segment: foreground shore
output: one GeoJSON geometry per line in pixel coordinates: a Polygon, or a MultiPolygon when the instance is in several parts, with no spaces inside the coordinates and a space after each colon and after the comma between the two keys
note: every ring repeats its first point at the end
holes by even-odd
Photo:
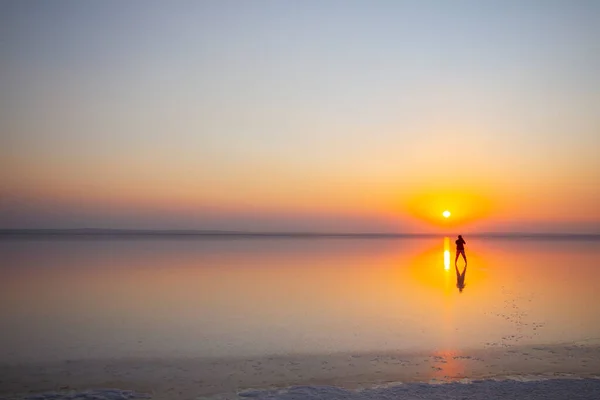
{"type": "MultiPolygon", "coordinates": [[[[600,345],[580,344],[495,348],[456,352],[451,351],[404,353],[372,353],[274,356],[239,359],[209,358],[82,360],[70,360],[37,364],[0,364],[0,396],[8,399],[23,398],[44,393],[54,392],[53,398],[86,398],[83,392],[104,388],[117,388],[133,392],[93,392],[89,398],[133,398],[146,395],[154,399],[238,398],[238,394],[248,397],[278,396],[283,399],[311,396],[297,394],[298,390],[308,391],[319,398],[347,398],[351,394],[357,398],[380,398],[382,393],[373,391],[375,387],[393,391],[399,383],[468,383],[484,379],[522,381],[561,378],[588,378],[587,383],[562,383],[561,385],[582,385],[591,390],[598,390],[600,373],[600,345]],[[290,387],[295,389],[280,392],[267,392],[290,387]],[[351,390],[344,395],[342,390],[351,390]]],[[[484,390],[512,390],[508,387],[479,382],[473,388],[484,390]]],[[[419,385],[402,385],[403,389],[422,390],[419,385]]],[[[543,385],[536,390],[545,390],[543,385]]],[[[432,391],[431,398],[437,398],[432,391]]]]}
{"type": "MultiPolygon", "coordinates": [[[[403,400],[425,399],[432,400],[462,400],[466,399],[477,400],[487,400],[491,397],[506,400],[561,400],[566,399],[597,400],[600,396],[600,379],[591,379],[543,379],[525,382],[512,380],[478,380],[467,384],[454,382],[437,385],[420,383],[399,384],[384,388],[374,388],[358,390],[350,390],[337,387],[323,386],[296,386],[282,389],[266,390],[249,390],[234,394],[226,394],[208,397],[202,396],[190,397],[194,399],[217,400],[241,399],[274,400],[384,400],[388,399],[403,400]]],[[[116,400],[151,399],[153,395],[118,389],[100,389],[96,390],[50,392],[23,397],[32,400],[116,400]]]]}

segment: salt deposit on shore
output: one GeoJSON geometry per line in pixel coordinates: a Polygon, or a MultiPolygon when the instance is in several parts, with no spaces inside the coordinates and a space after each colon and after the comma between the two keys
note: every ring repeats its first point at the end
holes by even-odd
{"type": "Polygon", "coordinates": [[[413,383],[385,388],[356,391],[350,391],[335,387],[304,386],[275,391],[252,391],[240,393],[240,397],[244,398],[278,400],[316,399],[327,400],[344,400],[425,399],[429,400],[444,399],[481,399],[498,398],[506,400],[547,399],[584,399],[595,400],[600,398],[600,379],[585,379],[581,380],[567,379],[555,379],[546,381],[523,382],[510,380],[502,381],[487,380],[473,382],[472,384],[454,383],[439,385],[413,383]]]}
{"type": "Polygon", "coordinates": [[[569,344],[563,345],[482,349],[462,352],[404,353],[378,353],[278,356],[247,359],[203,358],[92,360],[69,361],[43,364],[0,364],[0,397],[8,398],[67,399],[93,399],[133,398],[148,395],[155,399],[236,399],[239,393],[247,398],[272,399],[320,398],[327,399],[349,398],[353,399],[418,398],[422,396],[433,399],[451,396],[482,396],[499,394],[506,398],[526,398],[525,393],[533,393],[531,398],[572,398],[563,394],[574,391],[584,399],[600,399],[600,380],[595,379],[600,375],[600,345],[569,344]],[[541,382],[522,385],[513,381],[531,377],[541,382]],[[126,391],[97,391],[102,388],[120,388],[126,391]],[[487,380],[469,385],[458,384],[478,379],[487,380]],[[506,383],[493,382],[489,379],[512,380],[506,383]],[[521,393],[516,397],[505,397],[514,393],[521,393]],[[575,377],[585,380],[558,379],[575,377]],[[445,385],[427,385],[434,383],[445,385]]]}
{"type": "MultiPolygon", "coordinates": [[[[600,396],[600,379],[552,379],[522,382],[524,381],[506,380],[501,381],[493,380],[476,381],[471,383],[446,383],[441,385],[417,383],[395,385],[390,387],[358,390],[349,390],[337,387],[327,386],[297,386],[274,390],[248,390],[233,394],[227,394],[208,397],[195,397],[215,400],[224,399],[287,400],[310,399],[327,400],[350,400],[423,399],[432,400],[441,399],[448,400],[469,398],[473,400],[495,398],[506,400],[541,400],[566,399],[597,400],[600,396]]],[[[129,400],[154,397],[148,394],[112,389],[101,389],[79,392],[53,392],[24,396],[25,400],[129,400]]]]}

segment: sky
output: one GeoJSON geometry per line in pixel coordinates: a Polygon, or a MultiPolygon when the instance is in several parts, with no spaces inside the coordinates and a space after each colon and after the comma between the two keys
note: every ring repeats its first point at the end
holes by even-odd
{"type": "Polygon", "coordinates": [[[466,1],[263,1],[0,1],[0,228],[108,228],[344,232],[528,231],[532,232],[600,232],[600,1],[466,1]],[[441,217],[444,210],[452,212],[449,219],[441,217]]]}

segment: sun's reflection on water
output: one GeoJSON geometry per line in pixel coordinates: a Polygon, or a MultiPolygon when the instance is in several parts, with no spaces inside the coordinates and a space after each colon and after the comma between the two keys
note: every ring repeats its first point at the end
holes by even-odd
{"type": "Polygon", "coordinates": [[[450,267],[450,242],[449,237],[445,237],[444,240],[444,269],[449,271],[450,267]]]}

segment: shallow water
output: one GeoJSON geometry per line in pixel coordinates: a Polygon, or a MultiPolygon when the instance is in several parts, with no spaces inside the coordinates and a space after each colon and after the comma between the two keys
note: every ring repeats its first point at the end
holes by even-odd
{"type": "MultiPolygon", "coordinates": [[[[462,350],[536,344],[595,342],[600,338],[600,303],[596,301],[600,283],[600,241],[589,240],[466,239],[469,263],[464,276],[464,288],[458,289],[452,244],[441,237],[437,239],[265,239],[157,239],[13,239],[0,241],[0,324],[4,327],[0,339],[0,358],[6,362],[46,361],[130,357],[242,357],[295,354],[323,354],[346,352],[417,351],[454,352],[462,350]]],[[[461,259],[458,274],[463,272],[461,259]]]]}

